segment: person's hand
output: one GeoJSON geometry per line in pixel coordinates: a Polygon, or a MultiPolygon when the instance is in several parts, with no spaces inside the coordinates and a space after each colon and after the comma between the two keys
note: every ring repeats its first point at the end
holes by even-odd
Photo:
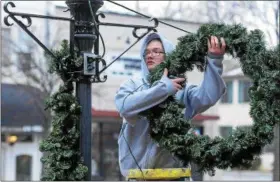
{"type": "MultiPolygon", "coordinates": [[[[176,90],[177,91],[183,88],[182,87],[179,83],[185,81],[185,79],[183,78],[176,78],[174,79],[169,79],[172,81],[173,85],[176,90]]],[[[163,75],[167,77],[168,75],[168,69],[166,68],[165,67],[163,75]]]]}
{"type": "Polygon", "coordinates": [[[208,38],[207,42],[208,40],[208,52],[215,55],[224,55],[225,51],[226,45],[225,41],[223,37],[221,39],[221,46],[220,44],[217,37],[215,36],[211,36],[211,43],[208,38]]]}

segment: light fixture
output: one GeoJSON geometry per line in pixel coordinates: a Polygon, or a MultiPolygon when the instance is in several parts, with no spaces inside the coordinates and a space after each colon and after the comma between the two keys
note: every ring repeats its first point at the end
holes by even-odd
{"type": "Polygon", "coordinates": [[[13,145],[14,145],[16,141],[17,143],[18,137],[16,135],[11,135],[7,136],[7,139],[6,140],[8,144],[12,146],[13,145]]]}

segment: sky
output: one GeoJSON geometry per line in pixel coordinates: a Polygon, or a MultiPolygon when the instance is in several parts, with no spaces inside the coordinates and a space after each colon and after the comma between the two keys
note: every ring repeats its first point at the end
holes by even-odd
{"type": "MultiPolygon", "coordinates": [[[[270,38],[271,45],[276,45],[278,42],[274,33],[271,27],[266,25],[261,22],[261,16],[253,16],[247,12],[239,8],[232,9],[229,5],[230,1],[224,1],[224,5],[222,10],[223,14],[230,11],[240,11],[240,18],[246,18],[251,24],[257,24],[257,27],[262,30],[268,32],[272,32],[272,38],[270,38]]],[[[163,14],[165,8],[170,1],[139,1],[139,5],[141,8],[141,13],[158,18],[163,14]]],[[[206,10],[205,2],[197,1],[184,1],[184,6],[188,5],[187,10],[196,11],[200,10],[204,14],[206,10]]],[[[122,13],[133,13],[123,8],[118,6],[107,1],[104,1],[104,5],[98,10],[107,10],[122,13]]],[[[264,9],[264,2],[266,6],[270,2],[261,1],[257,1],[260,11],[266,11],[268,17],[267,20],[273,23],[275,22],[275,18],[274,13],[272,9],[264,9]]],[[[205,16],[199,17],[200,13],[196,14],[190,18],[187,13],[187,20],[185,16],[183,20],[193,21],[197,21],[206,22],[209,17],[205,16]]],[[[136,1],[113,1],[135,10],[136,8],[136,1]]],[[[183,1],[171,1],[170,7],[178,8],[178,4],[183,1]]],[[[51,1],[57,4],[66,6],[65,1],[51,1]]],[[[242,19],[239,21],[237,16],[237,23],[244,23],[242,19]]],[[[244,24],[251,30],[249,23],[248,25],[244,24]]],[[[174,18],[180,18],[178,14],[174,18]]],[[[256,29],[255,25],[251,28],[256,29]]]]}
{"type": "MultiPolygon", "coordinates": [[[[159,13],[168,3],[168,1],[140,1],[140,4],[141,8],[145,9],[145,8],[149,10],[149,14],[150,13],[154,16],[156,16],[158,11],[159,13]]],[[[123,8],[111,3],[107,1],[104,1],[104,5],[102,6],[100,10],[105,9],[112,11],[123,13],[129,13],[129,11],[123,8]]],[[[113,1],[115,2],[130,8],[134,10],[136,9],[136,1],[113,1]]],[[[191,6],[195,6],[200,1],[185,1],[184,4],[190,4],[191,6]]],[[[55,4],[62,5],[66,6],[65,1],[53,1],[55,4]]],[[[177,6],[181,1],[172,1],[171,5],[173,6],[177,6]]]]}
{"type": "MultiPolygon", "coordinates": [[[[171,1],[170,7],[174,8],[178,8],[179,3],[185,3],[182,5],[186,5],[190,6],[183,10],[187,15],[184,15],[183,20],[198,22],[199,21],[203,23],[208,21],[206,20],[211,16],[200,16],[201,14],[197,12],[201,10],[201,13],[205,13],[206,9],[205,4],[206,1],[183,1],[185,2],[179,1],[171,1]],[[188,16],[188,12],[192,12],[196,11],[196,14],[192,16],[188,16]]],[[[278,43],[274,30],[271,26],[267,26],[260,21],[260,17],[257,16],[253,17],[243,11],[239,8],[234,9],[230,8],[227,3],[232,3],[229,1],[223,1],[224,5],[221,10],[219,10],[222,14],[226,13],[230,11],[240,11],[240,17],[245,18],[250,21],[254,24],[258,24],[258,28],[264,31],[268,32],[272,32],[272,38],[270,38],[273,46],[278,43]]],[[[141,9],[140,12],[144,14],[158,18],[164,14],[164,10],[167,5],[170,1],[138,1],[141,9]]],[[[104,0],[104,5],[98,10],[107,10],[122,13],[133,13],[123,8],[104,0]]],[[[270,2],[258,1],[261,10],[266,12],[269,16],[268,20],[272,21],[276,19],[275,18],[271,9],[265,9],[261,7],[265,4],[267,5],[270,2]]],[[[114,1],[132,9],[136,9],[136,1],[114,1]]],[[[61,5],[66,7],[65,0],[63,1],[49,1],[57,5],[61,5]]],[[[20,4],[27,4],[23,1],[17,1],[17,6],[20,6],[20,4]]],[[[37,4],[43,3],[46,1],[38,1],[37,4]]],[[[180,19],[178,14],[174,17],[180,19]]],[[[236,23],[244,23],[242,20],[236,23]]],[[[245,24],[249,29],[251,27],[245,24]]],[[[255,29],[255,27],[251,28],[255,29]]],[[[275,30],[275,25],[274,28],[275,30]]]]}

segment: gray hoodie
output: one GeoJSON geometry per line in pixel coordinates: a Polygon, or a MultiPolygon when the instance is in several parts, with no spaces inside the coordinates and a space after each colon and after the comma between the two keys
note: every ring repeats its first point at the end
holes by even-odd
{"type": "MultiPolygon", "coordinates": [[[[147,81],[147,77],[149,73],[143,54],[146,48],[148,40],[144,40],[141,49],[141,69],[142,77],[130,79],[122,84],[116,94],[115,99],[116,106],[123,120],[123,125],[118,139],[119,151],[119,163],[121,172],[123,176],[127,176],[129,168],[130,169],[174,168],[183,167],[181,163],[165,149],[160,147],[151,139],[149,131],[149,121],[145,118],[138,116],[139,113],[159,104],[170,96],[175,94],[177,102],[186,105],[185,118],[191,118],[197,114],[203,112],[216,103],[224,93],[226,88],[223,79],[221,78],[222,70],[222,64],[223,56],[208,55],[207,58],[208,63],[204,75],[204,79],[200,86],[188,84],[182,89],[177,92],[173,87],[172,82],[168,77],[164,76],[161,78],[159,82],[151,87],[147,81]]],[[[169,53],[174,50],[174,46],[160,34],[157,34],[162,42],[165,52],[169,53]]],[[[147,35],[144,39],[147,39],[147,35]]]]}

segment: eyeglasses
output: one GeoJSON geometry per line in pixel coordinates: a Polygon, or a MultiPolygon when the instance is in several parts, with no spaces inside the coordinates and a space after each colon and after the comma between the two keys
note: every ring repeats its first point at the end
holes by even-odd
{"type": "Polygon", "coordinates": [[[143,57],[147,57],[150,53],[152,55],[150,56],[156,57],[160,55],[161,54],[166,54],[164,52],[157,50],[154,50],[150,51],[145,51],[143,55],[143,57]]]}

